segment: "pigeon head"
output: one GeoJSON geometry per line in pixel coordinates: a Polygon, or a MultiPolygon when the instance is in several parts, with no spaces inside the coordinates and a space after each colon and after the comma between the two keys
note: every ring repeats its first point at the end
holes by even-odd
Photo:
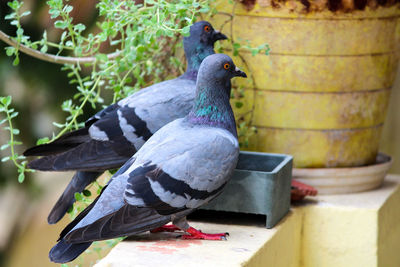
{"type": "Polygon", "coordinates": [[[232,60],[229,56],[222,54],[213,54],[204,59],[200,66],[196,86],[196,98],[192,109],[187,117],[189,122],[196,124],[201,124],[224,128],[231,132],[235,136],[237,137],[236,126],[232,109],[230,105],[231,82],[230,82],[233,77],[247,77],[245,73],[235,66],[232,60]]]}
{"type": "Polygon", "coordinates": [[[234,77],[247,77],[247,75],[237,67],[235,65],[230,57],[224,54],[213,54],[204,59],[199,69],[199,72],[197,82],[201,84],[206,83],[219,84],[223,84],[225,88],[223,88],[229,90],[229,94],[231,88],[230,84],[230,80],[234,77]]]}
{"type": "Polygon", "coordinates": [[[201,63],[206,57],[214,53],[214,43],[219,40],[224,40],[228,38],[225,35],[214,29],[210,23],[206,21],[200,21],[193,24],[190,28],[190,36],[184,37],[183,41],[184,49],[188,65],[186,73],[191,74],[192,78],[196,80],[197,73],[201,63]]]}

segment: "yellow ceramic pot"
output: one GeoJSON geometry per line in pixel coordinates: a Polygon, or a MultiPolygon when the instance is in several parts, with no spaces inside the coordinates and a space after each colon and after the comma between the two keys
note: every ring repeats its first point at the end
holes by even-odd
{"type": "MultiPolygon", "coordinates": [[[[254,109],[252,124],[258,128],[258,134],[254,135],[250,141],[250,150],[290,154],[294,155],[294,167],[333,167],[366,165],[374,162],[378,151],[379,141],[397,68],[400,43],[400,6],[382,7],[372,10],[355,11],[346,13],[326,10],[317,12],[296,12],[290,7],[273,8],[261,4],[267,1],[257,1],[250,11],[238,3],[235,8],[227,1],[222,1],[216,6],[220,12],[213,19],[216,28],[228,33],[232,29],[233,37],[250,40],[253,47],[267,42],[271,49],[270,55],[243,53],[246,65],[237,57],[233,58],[236,63],[254,76],[256,88],[252,88],[248,83],[242,82],[245,89],[245,107],[235,110],[237,115],[254,109]],[[226,22],[229,18],[229,14],[234,14],[231,29],[226,22]]],[[[225,44],[224,52],[230,54],[230,45],[225,44]]]]}

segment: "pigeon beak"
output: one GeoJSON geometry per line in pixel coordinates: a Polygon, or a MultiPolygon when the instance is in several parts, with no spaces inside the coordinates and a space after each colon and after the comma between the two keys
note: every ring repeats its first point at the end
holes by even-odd
{"type": "Polygon", "coordinates": [[[213,34],[213,38],[214,42],[220,40],[224,40],[228,39],[227,36],[216,30],[214,30],[213,34]]]}
{"type": "Polygon", "coordinates": [[[237,67],[235,67],[235,73],[234,71],[235,76],[237,76],[247,78],[247,77],[246,73],[242,71],[237,67]]]}

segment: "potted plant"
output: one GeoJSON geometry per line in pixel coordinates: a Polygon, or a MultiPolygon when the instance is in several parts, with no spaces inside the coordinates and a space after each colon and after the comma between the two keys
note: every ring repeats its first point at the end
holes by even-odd
{"type": "MultiPolygon", "coordinates": [[[[253,56],[245,52],[233,60],[244,60],[254,79],[254,85],[240,84],[244,89],[244,108],[235,110],[239,114],[245,114],[253,126],[257,127],[257,133],[249,138],[249,146],[251,150],[290,154],[294,156],[294,167],[299,168],[325,168],[375,165],[378,153],[379,141],[398,64],[400,28],[399,19],[400,11],[398,2],[388,2],[364,1],[360,2],[344,1],[251,1],[232,2],[221,0],[215,5],[219,12],[213,19],[215,25],[230,25],[231,35],[249,40],[255,46],[267,41],[272,49],[269,56],[258,54],[253,56]]],[[[365,190],[380,184],[375,182],[361,189],[352,188],[356,191],[365,190]]],[[[236,52],[226,46],[224,52],[236,52]]],[[[384,157],[384,164],[390,161],[384,157]]],[[[382,181],[382,174],[378,179],[382,181]]]]}

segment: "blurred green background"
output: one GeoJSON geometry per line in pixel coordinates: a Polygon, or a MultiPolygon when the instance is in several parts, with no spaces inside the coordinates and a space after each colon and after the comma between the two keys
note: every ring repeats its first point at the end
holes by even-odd
{"type": "MultiPolygon", "coordinates": [[[[73,173],[40,173],[30,174],[23,184],[18,184],[16,172],[12,165],[1,163],[0,168],[0,266],[57,266],[48,260],[47,255],[50,248],[54,245],[60,231],[69,221],[68,217],[56,225],[48,226],[46,220],[48,212],[55,201],[71,177],[73,173]]],[[[12,67],[12,59],[5,55],[5,44],[0,42],[0,96],[13,95],[13,107],[21,113],[16,120],[17,127],[21,130],[21,138],[25,145],[33,145],[39,137],[49,136],[57,129],[52,125],[53,121],[62,122],[66,113],[61,112],[60,106],[64,100],[71,97],[75,92],[74,87],[69,85],[65,74],[61,70],[62,66],[48,63],[22,55],[20,63],[17,67],[12,67]]],[[[394,158],[394,163],[390,172],[400,174],[400,128],[400,72],[398,71],[397,79],[392,92],[389,109],[381,142],[381,151],[390,155],[394,158]]],[[[25,17],[22,22],[25,29],[25,34],[31,36],[32,40],[38,40],[45,29],[50,40],[57,40],[60,32],[52,27],[53,23],[50,19],[45,1],[31,0],[24,0],[24,8],[32,11],[32,15],[25,17]]],[[[93,27],[97,12],[95,8],[96,1],[91,0],[69,1],[75,7],[72,15],[76,22],[80,22],[93,27]]],[[[0,1],[0,29],[10,35],[14,35],[14,29],[3,18],[9,11],[5,1],[0,1]]],[[[93,264],[98,256],[94,253],[86,259],[84,265],[93,264]]],[[[8,132],[0,129],[0,144],[6,142],[8,132]]],[[[88,109],[86,117],[91,115],[95,112],[88,109]]],[[[1,151],[3,157],[9,151],[1,151]]],[[[18,152],[21,153],[25,147],[20,147],[18,152]]]]}

